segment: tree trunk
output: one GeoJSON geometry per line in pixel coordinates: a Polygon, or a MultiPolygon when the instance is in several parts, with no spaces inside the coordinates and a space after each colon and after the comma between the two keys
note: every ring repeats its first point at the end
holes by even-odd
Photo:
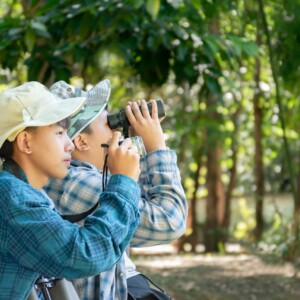
{"type": "MultiPolygon", "coordinates": [[[[254,166],[256,191],[255,192],[255,211],[256,219],[255,238],[257,242],[262,238],[264,224],[263,215],[263,209],[264,187],[264,171],[263,164],[262,127],[263,113],[263,109],[260,104],[261,95],[260,90],[259,84],[260,80],[260,69],[261,71],[260,59],[256,56],[255,60],[254,81],[256,86],[253,99],[254,115],[254,139],[255,143],[254,166]]],[[[256,41],[259,46],[261,43],[261,36],[259,28],[257,31],[257,39],[256,41]]],[[[257,27],[260,28],[260,26],[257,27]]]]}
{"type": "MultiPolygon", "coordinates": [[[[221,178],[221,169],[220,165],[222,150],[221,145],[216,128],[210,129],[208,128],[206,133],[207,157],[206,165],[207,171],[206,184],[208,195],[207,194],[206,215],[205,233],[204,236],[205,252],[219,252],[220,241],[222,243],[222,225],[224,220],[225,204],[225,197],[224,190],[221,178]]],[[[219,123],[220,117],[216,109],[213,109],[207,113],[212,123],[219,123]]],[[[207,107],[217,107],[217,102],[216,95],[210,93],[207,97],[207,107]]]]}
{"type": "Polygon", "coordinates": [[[193,195],[191,201],[191,226],[192,230],[191,243],[192,248],[191,251],[195,253],[197,244],[201,241],[198,240],[199,232],[197,218],[197,192],[200,184],[199,183],[200,172],[202,167],[202,146],[198,154],[198,160],[197,169],[195,173],[194,180],[194,190],[193,195]]]}
{"type": "Polygon", "coordinates": [[[232,193],[236,183],[237,163],[237,149],[233,148],[232,150],[233,152],[232,159],[233,163],[232,167],[229,171],[230,180],[225,194],[225,203],[224,218],[222,223],[222,227],[225,234],[223,241],[224,243],[227,239],[228,234],[231,218],[231,201],[232,193]]]}
{"type": "Polygon", "coordinates": [[[214,149],[208,150],[207,161],[207,186],[208,194],[207,198],[206,215],[206,220],[205,237],[204,241],[205,245],[205,252],[219,252],[219,245],[222,240],[222,229],[221,225],[224,219],[225,201],[223,185],[221,179],[221,171],[219,163],[221,156],[221,149],[220,144],[221,143],[217,142],[214,149]]]}

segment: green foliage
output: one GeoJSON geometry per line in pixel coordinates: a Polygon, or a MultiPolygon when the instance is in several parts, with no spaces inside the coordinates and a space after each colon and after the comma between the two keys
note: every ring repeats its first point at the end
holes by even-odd
{"type": "MultiPolygon", "coordinates": [[[[35,3],[27,3],[27,10],[21,13],[22,17],[4,19],[0,28],[1,41],[0,45],[1,53],[0,62],[4,68],[14,69],[18,61],[30,53],[26,61],[29,71],[29,80],[40,80],[46,82],[57,78],[66,80],[74,71],[74,65],[78,65],[79,70],[95,69],[95,62],[100,49],[107,48],[124,58],[125,63],[135,70],[135,74],[147,85],[158,87],[168,80],[171,69],[175,76],[175,82],[180,85],[185,81],[195,85],[202,71],[201,66],[205,66],[207,89],[222,94],[218,82],[220,66],[218,55],[228,57],[241,55],[243,51],[250,52],[251,43],[246,44],[236,39],[229,47],[217,36],[207,35],[203,15],[212,16],[205,8],[209,3],[204,3],[202,12],[197,2],[181,1],[162,2],[158,0],[136,1],[128,1],[124,3],[114,0],[114,4],[101,1],[95,1],[83,4],[75,4],[71,1],[48,1],[42,6],[37,8],[33,16],[28,8],[34,9],[35,3]]],[[[92,78],[92,82],[101,78],[92,78]]]]}
{"type": "MultiPolygon", "coordinates": [[[[291,257],[291,250],[295,244],[295,237],[292,231],[293,223],[291,219],[287,220],[282,214],[277,211],[275,211],[272,217],[272,221],[269,228],[265,232],[262,240],[258,246],[266,252],[273,253],[282,257],[289,260],[294,259],[294,257],[291,257]]],[[[299,243],[296,247],[296,256],[299,256],[300,252],[300,247],[299,243]]]]}
{"type": "Polygon", "coordinates": [[[240,198],[238,202],[239,209],[241,218],[237,223],[234,230],[233,235],[236,239],[250,239],[250,241],[253,237],[253,231],[255,228],[256,224],[255,217],[255,213],[253,209],[249,207],[249,206],[244,198],[240,198]]]}
{"type": "Polygon", "coordinates": [[[286,0],[282,2],[282,4],[273,5],[277,8],[273,10],[274,18],[274,23],[273,32],[276,37],[274,45],[274,49],[276,50],[276,55],[279,62],[278,67],[281,76],[283,81],[289,89],[297,91],[299,94],[300,90],[298,84],[294,84],[299,80],[300,72],[298,66],[300,62],[300,59],[298,54],[300,50],[300,35],[299,30],[300,22],[299,17],[300,9],[300,5],[299,1],[286,0]]]}

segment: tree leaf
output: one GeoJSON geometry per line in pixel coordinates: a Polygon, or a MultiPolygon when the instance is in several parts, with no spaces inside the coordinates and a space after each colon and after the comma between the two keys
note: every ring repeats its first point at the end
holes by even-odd
{"type": "Polygon", "coordinates": [[[259,46],[255,43],[250,41],[245,41],[242,46],[242,48],[245,53],[250,56],[255,56],[257,55],[259,50],[259,46]]]}
{"type": "Polygon", "coordinates": [[[147,0],[146,7],[147,12],[151,15],[152,19],[153,20],[155,21],[157,17],[160,7],[160,0],[147,0]]]}
{"type": "Polygon", "coordinates": [[[30,28],[26,31],[25,35],[24,40],[27,47],[29,51],[32,51],[34,47],[36,39],[36,35],[34,31],[30,28]]]}

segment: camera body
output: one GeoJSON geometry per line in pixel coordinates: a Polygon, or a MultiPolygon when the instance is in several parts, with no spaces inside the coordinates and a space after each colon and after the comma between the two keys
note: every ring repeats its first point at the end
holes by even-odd
{"type": "MultiPolygon", "coordinates": [[[[125,138],[128,137],[128,128],[130,124],[126,115],[125,110],[126,109],[121,109],[118,113],[114,114],[111,114],[107,116],[108,120],[108,124],[111,129],[123,128],[123,133],[125,138]]],[[[163,102],[161,99],[157,99],[159,100],[156,100],[158,112],[158,115],[160,118],[165,116],[165,112],[163,102]]],[[[148,109],[151,115],[152,108],[152,105],[150,101],[148,104],[147,102],[148,109]]],[[[140,112],[141,110],[141,106],[139,106],[140,112]]]]}

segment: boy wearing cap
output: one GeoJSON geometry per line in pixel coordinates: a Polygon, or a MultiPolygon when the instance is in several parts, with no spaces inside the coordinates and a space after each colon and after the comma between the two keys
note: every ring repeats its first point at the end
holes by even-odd
{"type": "Polygon", "coordinates": [[[130,140],[126,140],[118,147],[120,133],[114,132],[108,151],[108,166],[113,174],[106,188],[97,201],[101,201],[101,206],[96,209],[92,217],[87,217],[82,227],[64,220],[54,208],[53,203],[42,189],[50,177],[62,178],[66,175],[74,146],[67,134],[68,117],[78,111],[82,106],[85,98],[69,98],[63,100],[50,93],[46,87],[37,82],[29,82],[0,94],[0,158],[4,160],[3,169],[0,173],[0,299],[19,300],[27,299],[35,281],[41,276],[73,279],[95,275],[112,267],[119,259],[126,248],[139,222],[139,213],[137,207],[140,189],[136,181],[139,173],[139,156],[131,149],[130,140]],[[126,166],[129,160],[131,165],[130,171],[126,166]]]}
{"type": "MultiPolygon", "coordinates": [[[[147,153],[141,160],[141,173],[139,177],[139,183],[142,192],[138,205],[140,213],[140,225],[137,229],[131,241],[131,246],[136,247],[151,246],[168,243],[178,238],[184,233],[187,210],[187,205],[176,160],[176,155],[174,151],[167,149],[157,112],[156,102],[152,101],[152,112],[150,116],[145,100],[141,102],[142,114],[138,108],[137,103],[129,103],[125,108],[127,116],[136,134],[142,137],[147,153]]],[[[50,88],[51,92],[63,98],[85,95],[89,104],[94,107],[94,118],[86,118],[82,109],[80,117],[76,116],[71,119],[71,125],[68,132],[75,146],[68,174],[63,180],[50,180],[45,190],[54,201],[57,209],[63,213],[72,214],[86,211],[94,205],[95,201],[102,192],[104,156],[104,149],[100,147],[112,134],[107,121],[107,112],[106,108],[110,92],[110,85],[108,80],[104,80],[87,92],[82,91],[62,81],[56,83],[50,88]]],[[[75,285],[81,300],[103,300],[146,299],[171,299],[165,294],[149,287],[146,279],[138,271],[126,252],[114,267],[98,276],[76,280],[75,285]]],[[[128,168],[132,167],[128,162],[128,168]]]]}

